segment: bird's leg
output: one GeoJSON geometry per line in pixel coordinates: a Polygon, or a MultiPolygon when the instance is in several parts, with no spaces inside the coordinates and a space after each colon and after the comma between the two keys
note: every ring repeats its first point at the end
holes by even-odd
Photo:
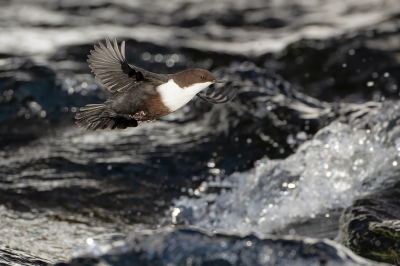
{"type": "Polygon", "coordinates": [[[133,115],[131,115],[131,119],[132,118],[139,121],[147,114],[143,111],[141,111],[133,115]]]}
{"type": "Polygon", "coordinates": [[[133,115],[130,115],[131,118],[136,120],[141,123],[150,123],[155,121],[155,119],[142,120],[146,115],[147,114],[143,111],[140,111],[133,115]]]}

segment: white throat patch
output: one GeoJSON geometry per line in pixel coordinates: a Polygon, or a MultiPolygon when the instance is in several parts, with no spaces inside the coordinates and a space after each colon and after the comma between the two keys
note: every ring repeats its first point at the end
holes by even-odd
{"type": "Polygon", "coordinates": [[[186,104],[199,92],[207,87],[212,84],[212,82],[198,83],[194,84],[191,86],[183,88],[179,87],[171,78],[168,82],[157,87],[157,90],[161,97],[162,101],[172,112],[180,108],[186,104]]]}

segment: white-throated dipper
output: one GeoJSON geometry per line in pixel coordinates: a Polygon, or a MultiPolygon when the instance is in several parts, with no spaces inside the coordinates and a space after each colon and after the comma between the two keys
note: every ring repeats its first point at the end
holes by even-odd
{"type": "Polygon", "coordinates": [[[124,129],[128,127],[137,127],[139,122],[152,122],[157,119],[173,112],[186,104],[196,95],[206,101],[213,103],[222,103],[230,101],[236,94],[236,90],[228,87],[216,89],[210,93],[199,93],[213,83],[225,83],[218,80],[207,70],[198,68],[188,70],[174,74],[156,74],[137,67],[128,63],[125,56],[125,41],[122,42],[120,52],[116,38],[112,44],[107,37],[105,46],[99,41],[99,47],[95,45],[88,58],[89,65],[96,77],[109,91],[117,93],[102,104],[89,104],[81,108],[79,113],[75,115],[77,125],[89,131],[102,130],[124,129]]]}

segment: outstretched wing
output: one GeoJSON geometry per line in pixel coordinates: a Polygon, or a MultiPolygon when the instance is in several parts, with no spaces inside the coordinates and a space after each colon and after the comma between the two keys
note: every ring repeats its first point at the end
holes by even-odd
{"type": "Polygon", "coordinates": [[[200,92],[196,95],[205,101],[215,104],[224,103],[231,101],[236,95],[237,93],[237,88],[233,88],[230,86],[223,86],[225,87],[215,88],[210,88],[205,92],[200,92]]]}
{"type": "Polygon", "coordinates": [[[116,38],[113,40],[113,46],[107,36],[105,47],[99,40],[99,47],[95,45],[94,48],[96,50],[91,50],[91,55],[88,55],[88,59],[89,65],[96,77],[106,88],[112,92],[119,91],[123,91],[129,89],[138,82],[151,79],[167,83],[169,77],[153,73],[132,65],[127,62],[125,55],[125,40],[121,44],[121,51],[119,50],[116,38]]]}

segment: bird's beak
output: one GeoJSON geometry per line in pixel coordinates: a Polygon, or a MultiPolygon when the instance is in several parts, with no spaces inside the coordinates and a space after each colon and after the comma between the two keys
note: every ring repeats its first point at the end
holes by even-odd
{"type": "Polygon", "coordinates": [[[227,83],[227,81],[223,80],[218,80],[216,79],[212,82],[215,83],[227,83]]]}

